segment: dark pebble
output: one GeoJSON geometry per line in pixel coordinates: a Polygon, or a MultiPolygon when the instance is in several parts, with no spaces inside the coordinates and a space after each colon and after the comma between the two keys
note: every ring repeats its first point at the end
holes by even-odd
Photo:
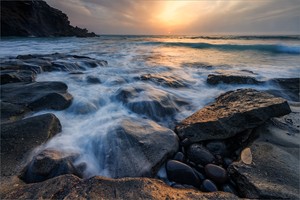
{"type": "Polygon", "coordinates": [[[193,144],[188,148],[187,153],[187,157],[193,162],[197,164],[205,165],[211,163],[212,163],[216,160],[215,159],[214,155],[209,152],[206,148],[199,144],[193,144]]]}
{"type": "Polygon", "coordinates": [[[223,161],[224,167],[226,167],[227,168],[231,163],[232,165],[233,160],[229,158],[224,158],[223,161]]]}
{"type": "Polygon", "coordinates": [[[212,180],[213,181],[217,183],[219,183],[221,184],[227,181],[227,173],[225,169],[219,166],[213,164],[209,164],[205,166],[205,170],[206,176],[212,180]]]}
{"type": "Polygon", "coordinates": [[[198,188],[200,187],[201,183],[200,179],[198,177],[194,171],[191,167],[181,162],[174,160],[169,160],[166,165],[166,170],[168,178],[171,181],[182,184],[192,185],[198,188]]]}
{"type": "Polygon", "coordinates": [[[206,147],[212,154],[216,155],[220,155],[225,156],[227,153],[227,148],[226,144],[222,141],[219,141],[215,140],[217,141],[212,141],[207,143],[206,146],[206,147]]]}
{"type": "Polygon", "coordinates": [[[201,182],[205,180],[205,176],[200,172],[195,169],[194,170],[194,171],[200,180],[201,182]]]}
{"type": "Polygon", "coordinates": [[[217,187],[211,180],[207,179],[205,179],[202,184],[201,189],[202,191],[207,192],[211,192],[218,191],[217,187]]]}
{"type": "Polygon", "coordinates": [[[225,192],[228,192],[233,194],[238,195],[238,194],[236,190],[232,184],[228,183],[227,183],[222,186],[222,190],[225,192]]]}
{"type": "Polygon", "coordinates": [[[93,84],[97,84],[101,83],[101,80],[98,78],[94,76],[87,76],[87,82],[93,84]]]}
{"type": "Polygon", "coordinates": [[[185,187],[183,185],[175,183],[176,184],[171,185],[171,187],[179,189],[185,189],[185,187]]]}
{"type": "Polygon", "coordinates": [[[173,159],[181,162],[185,162],[185,157],[183,153],[181,152],[177,152],[174,157],[173,159]]]}
{"type": "Polygon", "coordinates": [[[188,138],[186,138],[182,140],[180,144],[185,147],[186,146],[190,145],[190,142],[188,138]]]}

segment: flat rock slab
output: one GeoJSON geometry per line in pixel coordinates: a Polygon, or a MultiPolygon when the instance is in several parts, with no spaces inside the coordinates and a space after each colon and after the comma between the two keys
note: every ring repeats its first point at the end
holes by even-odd
{"type": "Polygon", "coordinates": [[[57,133],[61,131],[61,125],[58,119],[55,115],[51,114],[45,114],[36,116],[10,123],[1,124],[1,176],[6,176],[15,174],[15,170],[25,158],[27,154],[29,154],[31,150],[45,142],[52,137],[57,133]]]}
{"type": "Polygon", "coordinates": [[[68,88],[66,84],[61,82],[36,82],[28,84],[22,83],[14,83],[6,84],[1,86],[1,101],[6,102],[13,104],[25,106],[32,110],[37,111],[37,110],[48,109],[61,110],[69,107],[73,99],[72,95],[67,92],[67,88],[68,88]]]}
{"type": "Polygon", "coordinates": [[[285,115],[291,112],[290,108],[286,100],[281,98],[277,98],[272,95],[252,89],[237,89],[239,90],[226,92],[218,97],[215,102],[201,109],[181,122],[180,125],[176,126],[176,132],[181,139],[188,138],[190,142],[196,142],[214,139],[224,139],[229,138],[245,130],[254,128],[262,124],[271,118],[285,115]]]}
{"type": "Polygon", "coordinates": [[[159,180],[147,178],[133,178],[111,179],[97,176],[86,180],[83,180],[73,175],[63,175],[43,182],[25,185],[19,184],[12,187],[1,186],[1,198],[6,199],[152,199],[156,200],[175,199],[196,199],[207,200],[211,199],[215,200],[228,199],[239,199],[238,197],[230,193],[221,192],[205,193],[190,189],[177,189],[167,186],[166,184],[159,180]]]}
{"type": "Polygon", "coordinates": [[[102,138],[94,142],[95,155],[99,161],[100,166],[104,170],[108,170],[109,175],[114,178],[127,177],[140,177],[142,176],[153,177],[167,158],[172,156],[177,151],[179,146],[177,135],[171,130],[161,126],[151,120],[126,118],[121,120],[118,125],[111,127],[104,139],[102,138]]]}
{"type": "Polygon", "coordinates": [[[40,73],[44,71],[50,72],[53,71],[66,71],[70,72],[75,71],[83,71],[87,69],[101,66],[105,66],[108,64],[107,61],[94,59],[86,56],[71,55],[67,54],[55,53],[53,54],[36,54],[20,55],[15,58],[5,59],[0,62],[2,70],[24,70],[31,71],[36,73],[40,73]]]}
{"type": "Polygon", "coordinates": [[[274,145],[270,143],[261,141],[256,141],[250,146],[250,150],[252,157],[252,164],[246,164],[242,162],[236,162],[229,166],[229,171],[230,175],[236,182],[242,196],[247,198],[270,199],[299,199],[299,174],[299,147],[294,149],[293,155],[280,146],[274,145]]]}
{"type": "Polygon", "coordinates": [[[254,73],[254,72],[246,70],[235,71],[231,70],[219,70],[212,74],[209,74],[207,79],[207,83],[212,85],[216,85],[221,83],[230,84],[259,84],[264,82],[258,80],[257,78],[257,74],[254,73]]]}

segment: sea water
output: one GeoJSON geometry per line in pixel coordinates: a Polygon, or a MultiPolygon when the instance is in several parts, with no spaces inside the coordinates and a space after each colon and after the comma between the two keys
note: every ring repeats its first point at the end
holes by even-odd
{"type": "Polygon", "coordinates": [[[59,119],[62,125],[62,132],[40,148],[54,148],[66,152],[78,153],[80,157],[75,164],[86,163],[85,177],[100,175],[110,177],[111,169],[107,169],[104,151],[102,157],[99,161],[99,153],[96,157],[93,142],[98,140],[98,151],[106,148],[105,138],[109,137],[109,129],[117,125],[120,119],[127,118],[149,118],[149,116],[132,112],[121,102],[116,100],[115,96],[120,90],[131,87],[144,89],[142,93],[138,95],[138,100],[151,100],[156,99],[160,100],[161,96],[167,95],[172,98],[186,103],[181,106],[175,104],[176,114],[169,118],[161,117],[151,109],[152,115],[157,117],[151,119],[163,126],[173,129],[174,125],[211,102],[219,95],[224,92],[240,88],[253,88],[261,90],[276,89],[276,86],[268,84],[258,85],[243,85],[221,84],[214,86],[208,85],[206,81],[208,75],[218,71],[232,73],[243,70],[250,71],[260,80],[268,80],[272,78],[300,78],[300,36],[125,36],[112,36],[107,35],[93,38],[1,38],[0,58],[5,59],[19,55],[30,54],[44,54],[61,53],[86,56],[107,61],[109,65],[86,69],[81,75],[64,72],[45,72],[38,75],[37,81],[62,81],[68,85],[68,90],[74,97],[72,104],[68,109],[61,111],[43,111],[33,114],[37,115],[48,112],[54,113],[59,119]],[[144,81],[138,78],[145,74],[153,74],[174,77],[184,83],[185,87],[175,88],[149,81],[144,81]],[[91,75],[100,79],[102,84],[91,84],[86,81],[87,77],[91,75]]]}

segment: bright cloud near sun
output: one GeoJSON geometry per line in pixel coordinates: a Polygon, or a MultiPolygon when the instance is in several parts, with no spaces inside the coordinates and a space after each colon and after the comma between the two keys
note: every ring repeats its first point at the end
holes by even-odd
{"type": "Polygon", "coordinates": [[[263,0],[259,1],[243,0],[150,0],[68,0],[45,0],[52,6],[61,10],[67,14],[72,24],[83,27],[100,34],[192,34],[213,33],[217,34],[226,33],[242,33],[246,34],[261,33],[287,33],[300,34],[300,7],[299,0],[263,0]]]}

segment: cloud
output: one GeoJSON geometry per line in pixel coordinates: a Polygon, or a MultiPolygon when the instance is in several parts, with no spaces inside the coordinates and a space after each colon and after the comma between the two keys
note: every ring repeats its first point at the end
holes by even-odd
{"type": "Polygon", "coordinates": [[[97,33],[104,34],[164,34],[171,32],[176,34],[229,33],[300,33],[300,16],[299,12],[300,8],[299,0],[289,0],[285,1],[277,0],[226,0],[170,0],[166,1],[152,0],[69,0],[45,0],[52,6],[59,9],[68,14],[71,24],[86,28],[97,33]]]}

